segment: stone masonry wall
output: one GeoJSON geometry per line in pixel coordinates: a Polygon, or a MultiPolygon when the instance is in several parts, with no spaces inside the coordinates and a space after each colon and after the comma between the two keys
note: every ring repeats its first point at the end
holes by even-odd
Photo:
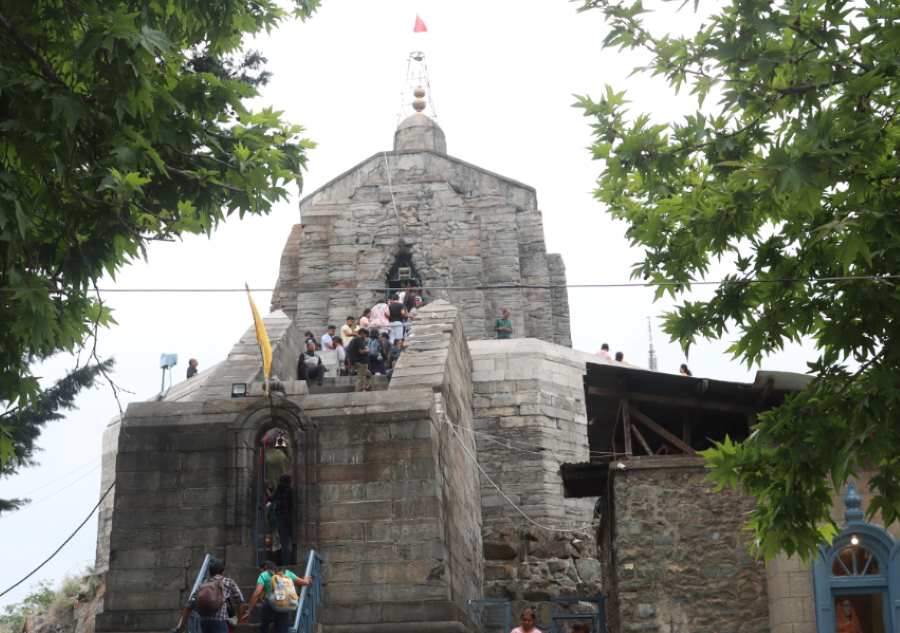
{"type": "Polygon", "coordinates": [[[439,622],[458,621],[463,611],[450,586],[451,565],[446,539],[448,528],[438,461],[434,447],[431,391],[418,389],[398,395],[384,391],[361,394],[336,394],[309,398],[325,406],[307,411],[317,425],[320,449],[319,485],[320,504],[319,544],[327,565],[326,607],[321,618],[324,625],[343,627],[409,622],[439,622]],[[368,402],[359,415],[346,415],[349,396],[368,402]]]}
{"type": "MultiPolygon", "coordinates": [[[[534,189],[445,155],[428,151],[395,151],[374,155],[301,201],[302,229],[288,239],[273,305],[291,312],[301,330],[320,331],[326,323],[338,323],[385,298],[381,288],[400,248],[408,248],[425,287],[432,287],[427,299],[446,298],[465,314],[469,339],[494,338],[494,320],[503,306],[511,310],[515,337],[527,336],[562,341],[570,339],[567,319],[553,319],[550,290],[516,288],[484,290],[479,286],[508,284],[549,285],[551,273],[534,189]]],[[[568,311],[566,294],[555,293],[554,300],[567,303],[561,311],[568,311]]],[[[562,269],[554,268],[557,280],[562,269]]]]}
{"type": "MultiPolygon", "coordinates": [[[[97,616],[97,631],[156,631],[170,629],[205,553],[221,557],[244,590],[251,591],[257,573],[253,535],[255,499],[255,443],[275,416],[291,429],[295,449],[296,527],[300,558],[313,546],[325,557],[326,605],[320,619],[335,633],[346,633],[374,626],[393,628],[429,626],[432,632],[463,632],[468,625],[465,603],[481,596],[483,570],[479,491],[473,464],[451,429],[471,436],[471,363],[457,310],[438,302],[424,309],[415,341],[402,357],[407,369],[405,382],[401,366],[389,390],[362,393],[309,394],[304,382],[284,381],[285,395],[261,399],[259,382],[250,384],[250,397],[212,400],[219,381],[246,373],[242,343],[204,379],[171,394],[174,400],[130,404],[117,433],[105,438],[116,445],[103,468],[114,468],[117,484],[112,513],[102,519],[109,528],[109,566],[104,611],[97,616]]],[[[287,357],[292,328],[274,328],[282,355],[287,357]]]]}
{"type": "MultiPolygon", "coordinates": [[[[765,568],[762,562],[752,558],[748,546],[748,535],[743,528],[753,501],[732,491],[716,492],[706,477],[702,465],[672,468],[642,465],[638,459],[631,459],[626,470],[612,470],[614,493],[614,533],[612,542],[615,580],[610,608],[618,610],[618,621],[611,633],[761,633],[769,631],[765,568]]],[[[668,458],[646,460],[660,466],[668,458]]]]}
{"type": "Polygon", "coordinates": [[[116,461],[116,495],[111,523],[109,565],[104,610],[97,618],[97,631],[164,630],[172,627],[184,593],[189,586],[207,551],[223,557],[227,543],[226,512],[226,470],[225,451],[226,435],[217,424],[234,418],[236,405],[248,405],[240,401],[189,420],[182,416],[201,413],[201,403],[164,405],[173,416],[166,419],[145,416],[160,409],[150,403],[129,406],[119,431],[116,461]]]}
{"type": "Polygon", "coordinates": [[[481,508],[478,475],[475,463],[476,449],[472,436],[472,363],[464,333],[461,316],[456,308],[441,300],[424,307],[416,319],[408,347],[402,354],[395,370],[388,393],[402,393],[405,389],[418,388],[424,384],[432,389],[434,403],[431,410],[433,447],[438,459],[438,487],[441,492],[441,507],[449,560],[450,587],[454,601],[464,607],[466,600],[481,598],[483,590],[483,569],[481,508]]]}
{"type": "Polygon", "coordinates": [[[565,266],[561,256],[557,254],[549,254],[547,258],[550,274],[550,283],[553,287],[551,294],[551,312],[553,323],[554,343],[566,347],[571,347],[571,339],[570,316],[568,299],[567,280],[565,266]]]}
{"type": "MultiPolygon", "coordinates": [[[[116,489],[114,487],[105,497],[98,510],[97,540],[94,569],[96,573],[101,574],[106,572],[109,566],[109,556],[110,538],[116,489]]],[[[100,495],[104,493],[115,481],[116,473],[116,458],[118,446],[120,423],[120,418],[116,417],[108,425],[102,434],[100,495]]]]}
{"type": "Polygon", "coordinates": [[[587,423],[584,405],[583,374],[588,355],[532,338],[515,340],[469,341],[474,365],[475,428],[480,462],[492,480],[532,519],[544,526],[560,528],[560,532],[543,529],[527,521],[494,487],[486,477],[481,477],[481,488],[485,551],[485,596],[513,599],[515,610],[561,595],[596,596],[602,588],[600,563],[597,558],[593,524],[594,499],[565,499],[559,469],[560,463],[588,461],[587,423]]]}

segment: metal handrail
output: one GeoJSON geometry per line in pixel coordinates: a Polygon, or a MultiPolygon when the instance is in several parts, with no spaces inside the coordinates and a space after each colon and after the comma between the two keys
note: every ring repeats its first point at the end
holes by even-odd
{"type": "Polygon", "coordinates": [[[185,606],[187,606],[197,591],[200,585],[205,578],[212,558],[211,554],[207,553],[205,556],[202,564],[193,584],[192,588],[186,600],[185,606]]]}
{"type": "MultiPolygon", "coordinates": [[[[212,559],[212,555],[207,552],[190,591],[185,601],[185,609],[189,606],[200,585],[206,577],[210,563],[212,559]]],[[[188,627],[192,627],[192,621],[196,623],[196,613],[192,611],[189,617],[188,623],[183,622],[183,612],[176,629],[180,629],[185,623],[188,627]]]]}
{"type": "Polygon", "coordinates": [[[323,593],[321,568],[322,560],[315,550],[310,550],[306,570],[304,575],[312,579],[311,585],[303,586],[300,596],[293,626],[291,628],[290,633],[311,633],[315,625],[317,610],[321,603],[323,593]]]}

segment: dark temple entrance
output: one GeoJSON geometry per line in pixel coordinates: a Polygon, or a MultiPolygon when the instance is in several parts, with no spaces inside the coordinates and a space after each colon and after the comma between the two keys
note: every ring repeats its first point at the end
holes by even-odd
{"type": "Polygon", "coordinates": [[[296,541],[294,521],[295,482],[293,480],[294,458],[289,435],[286,430],[276,426],[264,433],[256,450],[257,466],[255,539],[258,565],[267,559],[286,564],[296,562],[296,541]]]}

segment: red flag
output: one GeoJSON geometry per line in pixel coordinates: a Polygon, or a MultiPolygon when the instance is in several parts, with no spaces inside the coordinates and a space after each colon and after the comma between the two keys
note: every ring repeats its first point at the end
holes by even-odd
{"type": "Polygon", "coordinates": [[[414,32],[417,33],[423,32],[427,32],[427,28],[423,20],[422,20],[417,13],[414,28],[414,32]]]}

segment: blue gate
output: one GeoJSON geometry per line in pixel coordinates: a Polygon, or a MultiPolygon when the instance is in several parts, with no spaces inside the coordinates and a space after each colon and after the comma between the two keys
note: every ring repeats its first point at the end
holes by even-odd
{"type": "MultiPolygon", "coordinates": [[[[536,626],[546,633],[568,633],[570,625],[576,622],[587,624],[591,633],[607,633],[605,607],[605,597],[601,595],[587,597],[572,596],[555,598],[531,607],[536,615],[536,626]]],[[[480,633],[508,633],[518,625],[518,612],[514,613],[512,601],[504,599],[471,600],[467,603],[469,616],[480,633]]],[[[523,609],[529,605],[520,601],[518,609],[523,609]]]]}

